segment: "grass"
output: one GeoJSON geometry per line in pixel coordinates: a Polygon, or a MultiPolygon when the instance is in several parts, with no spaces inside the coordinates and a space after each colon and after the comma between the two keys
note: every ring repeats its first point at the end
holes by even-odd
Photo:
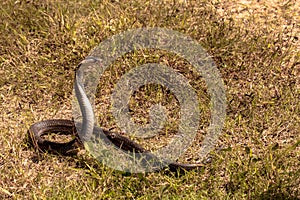
{"type": "MultiPolygon", "coordinates": [[[[237,0],[227,1],[146,1],[83,1],[77,0],[67,1],[3,1],[0,11],[0,100],[1,104],[0,139],[0,199],[197,199],[300,199],[300,136],[300,102],[300,45],[299,41],[300,23],[300,4],[295,0],[252,3],[237,0]],[[83,150],[78,156],[68,157],[46,154],[37,154],[26,141],[27,131],[31,124],[42,119],[60,118],[71,119],[71,100],[75,67],[98,44],[105,39],[128,29],[141,27],[163,27],[182,32],[197,40],[212,56],[216,63],[224,81],[228,103],[226,121],[218,145],[223,150],[212,152],[212,160],[200,171],[193,171],[181,176],[163,171],[158,173],[130,174],[115,171],[97,162],[83,150]]],[[[109,97],[114,85],[127,70],[149,62],[157,62],[171,67],[185,76],[197,91],[203,118],[200,123],[199,136],[193,146],[181,160],[186,161],[191,157],[196,159],[197,142],[201,142],[208,126],[209,102],[205,84],[202,79],[185,60],[163,51],[140,51],[125,56],[117,60],[105,73],[99,83],[101,94],[97,96],[97,109],[101,125],[119,131],[110,112],[110,101],[109,97]]],[[[142,124],[148,123],[148,109],[153,103],[162,102],[169,110],[167,127],[164,134],[149,141],[139,141],[150,149],[154,149],[167,142],[177,126],[178,108],[175,97],[164,88],[150,85],[142,88],[132,98],[130,103],[135,121],[142,124]]]]}

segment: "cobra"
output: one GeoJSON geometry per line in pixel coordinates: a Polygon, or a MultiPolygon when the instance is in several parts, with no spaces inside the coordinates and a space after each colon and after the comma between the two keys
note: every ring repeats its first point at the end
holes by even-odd
{"type": "MultiPolygon", "coordinates": [[[[81,136],[80,138],[73,120],[59,119],[51,119],[38,122],[30,126],[29,131],[30,138],[36,149],[40,151],[47,151],[52,153],[56,153],[66,155],[77,153],[79,149],[84,147],[82,140],[85,141],[89,140],[90,136],[95,129],[100,129],[100,127],[94,127],[94,115],[92,107],[86,94],[85,93],[81,80],[82,73],[78,69],[75,74],[75,83],[74,81],[75,94],[80,107],[80,109],[82,116],[82,122],[80,131],[87,134],[81,136]],[[42,137],[50,133],[69,135],[73,135],[73,139],[70,141],[62,143],[51,141],[42,137]]],[[[102,129],[104,135],[99,137],[108,141],[106,142],[110,142],[116,147],[126,151],[140,153],[144,153],[156,160],[156,156],[146,149],[137,143],[122,135],[121,134],[104,129],[102,129]]],[[[204,167],[204,163],[186,164],[176,162],[172,162],[165,166],[171,171],[175,171],[180,172],[200,169],[204,167]]],[[[86,60],[78,65],[77,70],[83,62],[87,62],[90,60],[86,60]]],[[[158,170],[162,170],[159,167],[158,170]]]]}

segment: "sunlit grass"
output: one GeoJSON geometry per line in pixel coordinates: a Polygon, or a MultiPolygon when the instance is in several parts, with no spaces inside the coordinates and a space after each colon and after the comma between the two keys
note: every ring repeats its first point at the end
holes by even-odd
{"type": "MultiPolygon", "coordinates": [[[[164,1],[160,2],[148,1],[49,1],[4,1],[0,9],[0,100],[1,104],[0,141],[0,199],[12,198],[17,199],[295,199],[300,198],[300,155],[299,142],[300,118],[299,87],[300,83],[299,6],[297,1],[248,3],[248,1],[164,1]],[[72,119],[71,99],[75,67],[97,44],[109,37],[126,30],[141,27],[163,27],[182,32],[197,40],[211,55],[216,63],[224,81],[228,103],[227,108],[227,117],[217,150],[211,154],[212,159],[201,171],[193,171],[181,176],[163,172],[143,174],[128,174],[112,170],[99,163],[83,151],[77,156],[71,157],[57,156],[49,154],[37,154],[26,141],[27,131],[31,124],[42,119],[63,118],[72,119]]],[[[209,122],[209,97],[203,80],[185,60],[167,52],[150,50],[146,51],[134,52],[118,59],[104,74],[99,83],[96,105],[99,122],[104,127],[119,131],[110,110],[110,95],[115,84],[125,72],[144,63],[155,62],[171,67],[189,79],[192,86],[198,93],[202,115],[198,137],[192,147],[181,160],[185,162],[196,159],[199,146],[209,122]]],[[[142,124],[149,122],[148,110],[154,103],[162,103],[169,109],[168,116],[169,120],[162,134],[151,141],[138,141],[149,149],[154,149],[158,146],[167,142],[176,130],[179,108],[175,96],[162,87],[149,84],[134,94],[131,100],[130,105],[135,122],[142,124]]]]}

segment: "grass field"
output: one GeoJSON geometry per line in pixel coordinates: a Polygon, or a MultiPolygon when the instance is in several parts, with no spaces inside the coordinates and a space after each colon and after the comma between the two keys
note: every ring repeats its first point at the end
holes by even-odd
{"type": "MultiPolygon", "coordinates": [[[[113,1],[80,0],[62,1],[58,0],[20,1],[2,1],[0,12],[0,113],[0,199],[300,199],[300,33],[300,3],[296,0],[281,1],[277,0],[266,1],[226,0],[174,1],[169,0],[159,1],[113,1]],[[71,157],[37,153],[27,142],[27,131],[31,124],[40,120],[57,118],[72,119],[71,99],[76,65],[86,57],[90,51],[106,38],[126,30],[140,27],[162,27],[178,31],[188,35],[199,42],[210,54],[216,63],[225,84],[227,100],[227,118],[217,146],[222,149],[211,153],[211,160],[201,171],[192,171],[180,176],[175,173],[160,172],[141,174],[128,174],[112,170],[98,162],[83,150],[77,155],[71,157]]],[[[186,77],[197,91],[202,113],[199,135],[193,145],[180,160],[187,163],[190,158],[197,159],[197,149],[207,130],[210,115],[207,89],[201,77],[191,69],[192,66],[183,59],[166,52],[146,50],[121,57],[105,73],[99,82],[101,94],[97,96],[97,114],[103,127],[119,131],[110,112],[110,95],[114,85],[127,70],[148,62],[157,62],[173,68],[186,77]]],[[[177,128],[178,110],[176,99],[163,88],[151,85],[141,88],[130,101],[134,121],[141,124],[148,123],[148,109],[153,103],[162,102],[169,111],[166,133],[149,141],[138,141],[152,150],[168,141],[177,128]]]]}

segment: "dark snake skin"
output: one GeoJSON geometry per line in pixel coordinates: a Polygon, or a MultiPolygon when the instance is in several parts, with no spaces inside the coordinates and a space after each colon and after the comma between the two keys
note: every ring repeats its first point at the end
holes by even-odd
{"type": "MultiPolygon", "coordinates": [[[[32,125],[29,129],[29,134],[34,145],[39,151],[46,151],[59,154],[66,155],[76,154],[83,146],[83,145],[78,135],[74,122],[70,120],[56,119],[52,119],[38,122],[32,125]],[[50,133],[53,133],[73,136],[73,140],[63,143],[55,142],[44,139],[42,136],[50,133]]],[[[124,136],[117,133],[111,132],[103,129],[103,131],[106,137],[115,145],[122,150],[140,153],[147,153],[151,155],[155,156],[138,144],[124,136]]],[[[169,171],[180,171],[180,172],[198,169],[203,168],[204,164],[183,164],[175,162],[168,164],[169,171]]]]}

